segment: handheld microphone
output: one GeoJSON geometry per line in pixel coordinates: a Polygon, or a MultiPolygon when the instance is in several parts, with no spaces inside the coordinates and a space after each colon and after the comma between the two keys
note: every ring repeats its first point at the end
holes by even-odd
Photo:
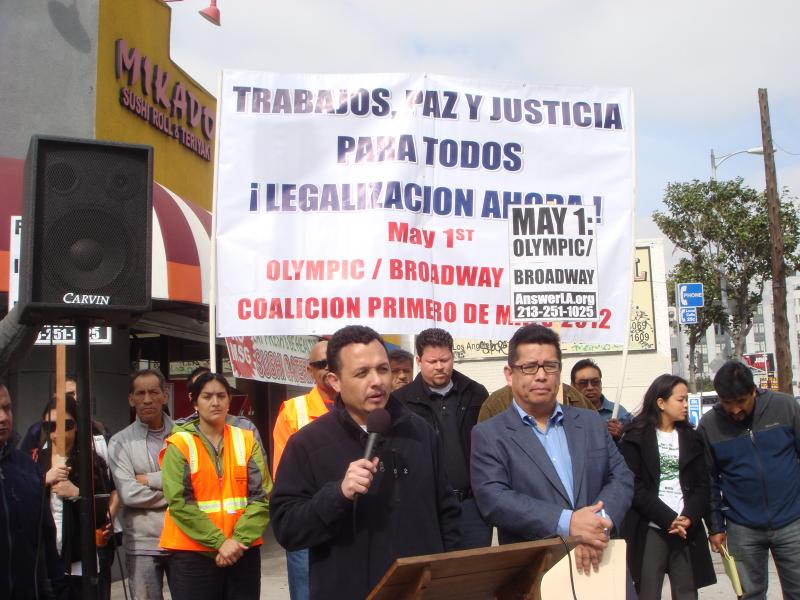
{"type": "Polygon", "coordinates": [[[364,458],[368,460],[372,459],[377,442],[385,435],[387,434],[391,426],[391,416],[385,408],[378,408],[368,413],[366,421],[366,426],[368,437],[365,448],[364,458]]]}

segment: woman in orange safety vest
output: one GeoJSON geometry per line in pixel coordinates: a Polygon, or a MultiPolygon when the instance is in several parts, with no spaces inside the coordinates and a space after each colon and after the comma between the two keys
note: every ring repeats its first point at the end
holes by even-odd
{"type": "Polygon", "coordinates": [[[226,423],[231,397],[231,387],[221,374],[203,373],[190,387],[192,402],[197,412],[196,418],[175,427],[160,455],[164,496],[169,504],[159,545],[170,551],[167,573],[171,596],[175,600],[257,600],[260,595],[260,551],[261,537],[269,521],[268,495],[272,485],[264,463],[263,453],[252,432],[226,423]]]}

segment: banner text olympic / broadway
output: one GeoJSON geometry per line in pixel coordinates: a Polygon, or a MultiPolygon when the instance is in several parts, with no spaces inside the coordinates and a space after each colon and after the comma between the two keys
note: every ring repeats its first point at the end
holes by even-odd
{"type": "MultiPolygon", "coordinates": [[[[502,267],[442,264],[394,258],[388,260],[388,277],[392,280],[418,281],[446,286],[481,287],[499,287],[503,271],[502,267]]],[[[365,271],[365,261],[361,259],[325,260],[286,260],[267,260],[265,272],[267,281],[316,281],[339,280],[362,280],[369,276],[365,271]]],[[[371,279],[377,279],[380,272],[382,259],[376,259],[371,279]]]]}

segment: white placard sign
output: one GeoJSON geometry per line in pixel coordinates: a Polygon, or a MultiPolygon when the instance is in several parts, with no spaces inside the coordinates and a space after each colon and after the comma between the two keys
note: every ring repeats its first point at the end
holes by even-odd
{"type": "Polygon", "coordinates": [[[218,333],[222,336],[331,333],[345,324],[362,323],[386,333],[412,334],[436,325],[462,337],[507,339],[519,325],[510,307],[509,207],[556,206],[586,210],[594,231],[596,317],[574,317],[576,326],[562,325],[563,340],[622,344],[628,332],[625,320],[631,287],[618,284],[632,279],[633,107],[631,90],[481,82],[437,75],[387,74],[314,75],[224,71],[221,86],[216,202],[218,333]]]}
{"type": "Polygon", "coordinates": [[[597,301],[598,277],[594,219],[585,206],[564,206],[534,205],[525,207],[512,207],[509,220],[511,295],[514,319],[518,321],[596,321],[598,317],[597,301]]]}
{"type": "Polygon", "coordinates": [[[21,239],[21,234],[22,220],[21,216],[11,216],[10,219],[11,231],[10,229],[9,256],[8,309],[10,312],[16,303],[19,295],[19,270],[21,239]]]}

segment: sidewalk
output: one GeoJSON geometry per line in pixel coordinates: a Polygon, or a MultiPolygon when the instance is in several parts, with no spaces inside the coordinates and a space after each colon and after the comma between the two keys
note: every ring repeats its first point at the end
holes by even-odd
{"type": "MultiPolygon", "coordinates": [[[[712,558],[717,578],[717,584],[704,588],[699,591],[699,596],[700,600],[730,600],[736,598],[729,580],[726,575],[718,554],[712,553],[712,558]]],[[[768,565],[769,585],[767,596],[767,600],[782,600],[782,595],[780,585],[775,565],[771,558],[768,565]]],[[[662,598],[666,599],[670,598],[669,584],[666,581],[662,594],[662,598]]]]}
{"type": "MultiPolygon", "coordinates": [[[[262,573],[261,600],[289,600],[285,555],[284,551],[277,543],[270,530],[267,531],[262,548],[262,573]]],[[[735,597],[718,555],[711,553],[718,581],[715,585],[700,589],[699,600],[734,600],[735,597]]],[[[780,600],[782,596],[774,563],[770,559],[769,564],[769,588],[767,600],[780,600]]],[[[125,600],[121,582],[117,581],[112,584],[111,600],[125,600]]],[[[671,597],[668,580],[665,580],[662,597],[667,600],[671,597]]],[[[114,572],[119,572],[116,563],[113,568],[114,572]]],[[[169,594],[165,591],[165,599],[169,599],[169,594]]]]}
{"type": "MultiPolygon", "coordinates": [[[[283,549],[277,544],[270,528],[264,537],[261,554],[262,566],[261,571],[262,575],[261,592],[260,596],[261,600],[290,600],[288,588],[285,553],[283,549]]],[[[124,590],[121,581],[115,581],[112,585],[111,600],[125,600],[124,590]]],[[[171,600],[167,588],[165,583],[165,600],[171,600]]],[[[116,562],[113,566],[113,573],[119,574],[116,562]]]]}

